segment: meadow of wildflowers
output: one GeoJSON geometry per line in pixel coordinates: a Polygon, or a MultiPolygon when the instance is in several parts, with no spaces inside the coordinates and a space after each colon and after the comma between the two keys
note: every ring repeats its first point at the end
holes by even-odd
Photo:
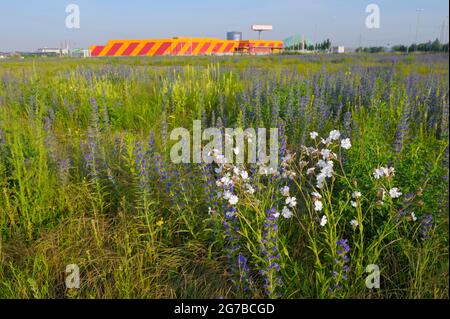
{"type": "MultiPolygon", "coordinates": [[[[237,57],[73,60],[58,59],[0,62],[0,298],[449,298],[448,229],[448,116],[449,112],[448,55],[379,55],[237,57]],[[170,130],[180,127],[190,129],[194,120],[200,120],[204,128],[278,128],[278,169],[261,174],[260,163],[229,164],[220,152],[211,152],[213,163],[174,164],[170,159],[170,130]],[[80,268],[80,288],[66,288],[66,266],[74,263],[80,268]],[[374,264],[379,271],[379,288],[366,286],[374,264]]],[[[246,150],[233,149],[236,156],[246,150]]]]}

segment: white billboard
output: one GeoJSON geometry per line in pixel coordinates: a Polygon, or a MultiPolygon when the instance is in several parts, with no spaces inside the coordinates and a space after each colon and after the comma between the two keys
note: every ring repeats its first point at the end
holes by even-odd
{"type": "Polygon", "coordinates": [[[257,25],[252,25],[252,30],[255,31],[271,31],[273,30],[273,26],[271,25],[265,25],[255,24],[257,25]]]}

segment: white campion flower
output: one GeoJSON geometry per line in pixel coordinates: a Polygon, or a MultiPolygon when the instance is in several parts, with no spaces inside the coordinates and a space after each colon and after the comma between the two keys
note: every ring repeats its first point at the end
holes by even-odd
{"type": "Polygon", "coordinates": [[[276,212],[272,213],[272,216],[275,218],[279,218],[280,214],[279,212],[275,211],[276,212]]]}
{"type": "Polygon", "coordinates": [[[326,145],[330,143],[331,141],[331,139],[330,138],[324,139],[322,137],[321,142],[322,144],[326,145]]]}
{"type": "Polygon", "coordinates": [[[323,207],[323,205],[321,201],[318,200],[314,202],[315,210],[316,211],[322,211],[323,207]]]}
{"type": "Polygon", "coordinates": [[[321,220],[320,222],[320,226],[324,227],[327,223],[327,219],[326,215],[323,215],[321,220]]]}
{"type": "Polygon", "coordinates": [[[318,199],[322,199],[322,195],[320,193],[316,192],[312,192],[311,195],[316,198],[318,199]]]}
{"type": "Polygon", "coordinates": [[[238,202],[238,197],[235,195],[231,195],[229,199],[229,204],[232,205],[236,205],[238,202]]]}
{"type": "Polygon", "coordinates": [[[352,197],[356,199],[361,197],[362,196],[361,192],[357,191],[356,191],[352,193],[352,197]]]}
{"type": "Polygon", "coordinates": [[[226,175],[224,176],[220,179],[220,181],[224,186],[228,186],[233,185],[233,181],[229,178],[230,177],[226,175]]]}
{"type": "Polygon", "coordinates": [[[351,148],[352,145],[350,139],[348,138],[344,139],[341,142],[341,147],[347,150],[351,148]]]}
{"type": "Polygon", "coordinates": [[[240,171],[238,167],[233,167],[233,173],[238,176],[240,175],[240,171]]]}
{"type": "Polygon", "coordinates": [[[320,173],[321,174],[317,175],[317,182],[316,187],[320,189],[324,188],[323,187],[324,181],[325,183],[326,176],[324,174],[320,173]]]}
{"type": "Polygon", "coordinates": [[[373,175],[375,179],[379,179],[384,176],[386,177],[390,177],[395,175],[395,168],[393,167],[381,167],[374,170],[373,175]]]}
{"type": "Polygon", "coordinates": [[[208,215],[211,215],[212,211],[213,211],[211,207],[208,207],[208,215]]]}
{"type": "Polygon", "coordinates": [[[339,131],[337,130],[333,130],[331,131],[329,136],[330,140],[337,140],[339,139],[341,135],[339,131]]]}
{"type": "Polygon", "coordinates": [[[288,219],[292,217],[293,215],[292,211],[286,206],[285,205],[281,213],[284,218],[288,219]]]}
{"type": "Polygon", "coordinates": [[[288,186],[285,186],[281,188],[281,194],[286,197],[289,196],[289,192],[290,190],[288,186]]]}
{"type": "Polygon", "coordinates": [[[397,187],[392,188],[389,192],[389,193],[391,197],[391,198],[396,199],[394,198],[399,198],[402,194],[397,187]]]}
{"type": "Polygon", "coordinates": [[[359,225],[358,221],[356,220],[352,220],[351,219],[350,224],[353,228],[354,229],[356,229],[359,225]]]}
{"type": "Polygon", "coordinates": [[[214,161],[218,164],[224,164],[226,161],[226,159],[224,155],[218,154],[220,155],[215,156],[214,161]]]}
{"type": "Polygon", "coordinates": [[[332,152],[328,149],[322,149],[321,152],[321,154],[324,160],[328,159],[330,155],[332,152]]]}
{"type": "Polygon", "coordinates": [[[223,194],[223,199],[225,200],[229,200],[231,198],[232,194],[230,191],[225,191],[223,194]]]}
{"type": "Polygon", "coordinates": [[[328,165],[326,166],[321,169],[321,173],[319,174],[323,174],[326,177],[331,178],[333,175],[333,165],[328,165]]]}
{"type": "Polygon", "coordinates": [[[375,169],[373,173],[373,175],[375,179],[380,179],[383,175],[384,177],[384,168],[377,168],[379,169],[375,169]]]}
{"type": "Polygon", "coordinates": [[[316,139],[317,138],[319,134],[317,132],[313,131],[314,132],[310,132],[310,138],[312,139],[316,139]]]}
{"type": "Polygon", "coordinates": [[[233,151],[235,155],[239,155],[240,151],[241,150],[237,147],[232,149],[234,150],[233,151]]]}
{"type": "Polygon", "coordinates": [[[291,207],[295,207],[297,205],[296,198],[294,197],[287,197],[286,200],[286,205],[289,205],[291,207]]]}
{"type": "Polygon", "coordinates": [[[231,218],[235,216],[235,212],[231,211],[227,211],[229,212],[226,212],[226,216],[227,218],[231,218]]]}
{"type": "Polygon", "coordinates": [[[417,221],[417,218],[414,212],[411,212],[411,217],[414,222],[417,221]]]}
{"type": "Polygon", "coordinates": [[[357,202],[353,201],[351,201],[351,206],[355,208],[357,207],[357,202]]]}
{"type": "Polygon", "coordinates": [[[255,193],[255,190],[251,185],[247,184],[247,193],[251,194],[251,195],[255,193]]]}
{"type": "Polygon", "coordinates": [[[247,180],[249,176],[248,172],[244,170],[243,169],[240,173],[241,177],[243,180],[247,180]]]}

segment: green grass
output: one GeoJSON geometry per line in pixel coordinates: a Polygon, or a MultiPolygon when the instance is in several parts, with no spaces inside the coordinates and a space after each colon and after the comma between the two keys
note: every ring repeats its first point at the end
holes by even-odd
{"type": "Polygon", "coordinates": [[[259,190],[253,195],[245,195],[244,185],[235,187],[240,199],[237,209],[241,250],[247,258],[253,280],[249,290],[236,289],[227,274],[230,267],[225,247],[224,214],[221,201],[216,205],[210,201],[207,176],[199,165],[174,165],[169,160],[170,141],[167,135],[176,127],[191,128],[193,119],[201,119],[204,126],[247,127],[285,125],[288,149],[297,157],[288,167],[298,176],[288,184],[299,202],[291,219],[280,219],[276,248],[280,253],[280,272],[271,271],[272,298],[280,292],[283,298],[449,298],[448,234],[448,79],[448,55],[392,56],[382,55],[234,57],[82,59],[46,59],[0,62],[0,298],[206,298],[265,297],[262,279],[258,272],[271,264],[259,251],[267,211],[275,206],[281,211],[284,199],[278,191],[286,182],[254,176],[250,177],[259,190]],[[321,191],[325,208],[320,214],[315,211],[310,193],[316,189],[314,180],[309,178],[299,160],[314,162],[302,149],[300,145],[315,146],[308,133],[315,130],[325,137],[334,129],[350,134],[352,147],[349,151],[337,148],[336,174],[321,191]],[[336,240],[349,239],[349,278],[344,281],[341,266],[333,261],[338,257],[336,240]],[[382,288],[371,290],[365,287],[366,267],[370,264],[380,265],[382,288]],[[67,264],[78,264],[81,276],[80,289],[65,289],[67,264]],[[403,194],[414,194],[412,199],[388,199],[380,206],[380,188],[388,189],[398,186],[403,194]],[[375,180],[371,174],[376,167],[395,166],[396,174],[392,179],[375,180]],[[426,240],[421,233],[421,224],[428,213],[434,218],[426,240]],[[392,149],[405,122],[407,127],[398,152],[392,149]],[[337,271],[343,289],[330,291],[334,282],[332,271],[337,271]],[[140,152],[148,162],[145,176],[140,175],[140,152]],[[356,208],[352,207],[352,191],[363,193],[356,208]],[[323,214],[329,219],[325,228],[318,225],[323,214]],[[359,227],[354,231],[349,222],[358,219],[359,227]],[[279,285],[274,282],[279,273],[284,277],[279,285]],[[85,162],[87,154],[93,158],[90,165],[85,162]],[[154,136],[154,145],[149,145],[151,131],[154,136]],[[411,211],[419,218],[411,221],[411,211]]]}

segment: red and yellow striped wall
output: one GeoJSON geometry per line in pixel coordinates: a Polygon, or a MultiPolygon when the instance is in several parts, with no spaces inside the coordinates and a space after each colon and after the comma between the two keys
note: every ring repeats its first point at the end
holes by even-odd
{"type": "Polygon", "coordinates": [[[129,40],[111,40],[105,45],[95,45],[90,47],[90,52],[92,57],[117,56],[152,56],[175,55],[211,55],[232,54],[237,52],[246,53],[257,53],[262,52],[273,53],[277,53],[281,51],[283,47],[283,41],[257,40],[237,41],[223,40],[212,38],[174,38],[170,39],[129,40]]]}

